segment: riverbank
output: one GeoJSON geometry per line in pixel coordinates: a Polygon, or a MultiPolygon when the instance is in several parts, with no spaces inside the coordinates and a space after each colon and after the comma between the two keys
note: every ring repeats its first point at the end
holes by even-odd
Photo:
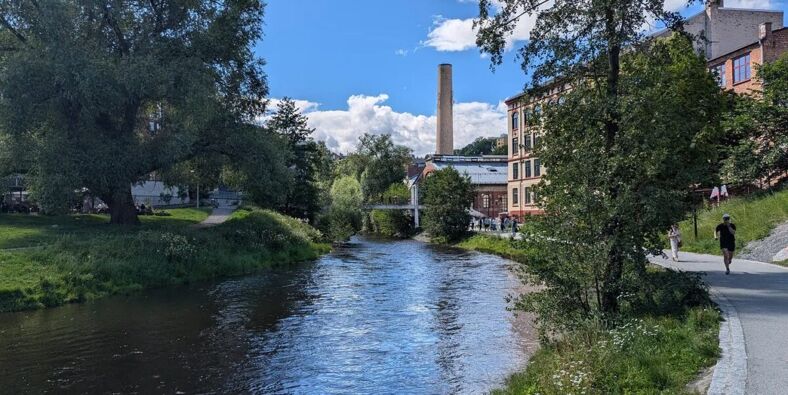
{"type": "Polygon", "coordinates": [[[106,218],[97,215],[60,217],[0,216],[0,233],[3,237],[0,252],[0,312],[40,308],[90,300],[110,295],[134,292],[139,290],[247,274],[269,267],[314,259],[331,248],[323,242],[320,232],[297,220],[274,212],[256,209],[242,209],[235,212],[226,223],[201,230],[193,226],[209,216],[206,210],[176,209],[167,217],[142,217],[142,226],[130,228],[106,225],[106,218]]]}
{"type": "MultiPolygon", "coordinates": [[[[687,387],[704,371],[716,363],[719,353],[719,325],[721,315],[710,300],[707,290],[697,280],[683,274],[651,267],[646,273],[653,278],[648,282],[653,288],[631,296],[632,303],[650,307],[627,315],[618,325],[607,327],[597,324],[582,325],[558,339],[543,341],[542,345],[530,360],[525,370],[509,377],[504,387],[493,393],[502,394],[625,393],[685,393],[696,391],[687,387]]],[[[522,263],[527,272],[528,242],[483,235],[474,235],[454,245],[461,248],[497,255],[522,263]]]]}

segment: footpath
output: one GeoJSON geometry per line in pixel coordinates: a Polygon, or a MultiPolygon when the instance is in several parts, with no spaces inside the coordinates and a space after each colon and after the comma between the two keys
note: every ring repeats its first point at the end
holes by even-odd
{"type": "Polygon", "coordinates": [[[662,266],[688,272],[705,272],[704,280],[710,285],[712,295],[722,310],[725,318],[720,331],[720,345],[722,349],[722,356],[715,367],[709,394],[788,394],[788,304],[788,269],[777,265],[735,258],[731,265],[731,275],[726,275],[721,256],[682,252],[678,263],[661,257],[652,257],[651,261],[662,266]]]}
{"type": "Polygon", "coordinates": [[[214,208],[210,215],[206,219],[199,223],[194,226],[201,228],[205,228],[215,226],[220,224],[226,222],[238,206],[219,206],[221,207],[214,208]]]}

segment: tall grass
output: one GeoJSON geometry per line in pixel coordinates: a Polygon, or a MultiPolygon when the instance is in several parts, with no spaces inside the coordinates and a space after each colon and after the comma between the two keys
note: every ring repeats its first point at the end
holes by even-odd
{"type": "Polygon", "coordinates": [[[724,213],[731,214],[732,222],[737,226],[736,237],[737,249],[741,250],[751,241],[764,238],[776,227],[783,222],[788,221],[788,188],[779,192],[748,198],[733,198],[717,207],[702,211],[698,213],[698,239],[694,238],[693,222],[691,218],[680,223],[680,227],[683,237],[683,251],[721,255],[718,241],[714,239],[714,231],[717,225],[722,222],[721,218],[724,213]]]}
{"type": "Polygon", "coordinates": [[[527,259],[527,255],[526,244],[521,241],[513,240],[492,236],[478,234],[467,238],[454,245],[460,248],[487,253],[499,256],[522,263],[526,263],[527,259]]]}
{"type": "Polygon", "coordinates": [[[50,306],[93,299],[107,295],[132,292],[146,288],[158,287],[250,273],[262,268],[314,259],[329,249],[321,243],[322,235],[308,225],[283,215],[264,210],[248,209],[236,213],[228,222],[212,228],[198,229],[186,225],[163,221],[154,226],[131,231],[96,232],[76,235],[71,234],[61,235],[40,248],[0,252],[0,312],[50,306]]]}

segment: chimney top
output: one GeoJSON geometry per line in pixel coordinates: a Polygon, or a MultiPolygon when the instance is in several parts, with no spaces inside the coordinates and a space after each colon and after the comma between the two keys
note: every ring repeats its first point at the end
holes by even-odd
{"type": "Polygon", "coordinates": [[[772,22],[764,22],[766,23],[761,23],[759,27],[759,39],[762,40],[766,39],[771,36],[772,32],[772,22]]]}
{"type": "Polygon", "coordinates": [[[724,0],[708,0],[707,3],[707,7],[714,8],[724,8],[724,0]]]}

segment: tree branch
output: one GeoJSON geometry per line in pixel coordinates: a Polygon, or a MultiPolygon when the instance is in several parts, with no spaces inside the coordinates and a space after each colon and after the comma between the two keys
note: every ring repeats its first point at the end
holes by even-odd
{"type": "Polygon", "coordinates": [[[10,31],[18,40],[24,44],[27,44],[27,39],[12,26],[3,16],[0,16],[0,25],[1,25],[10,31]]]}

